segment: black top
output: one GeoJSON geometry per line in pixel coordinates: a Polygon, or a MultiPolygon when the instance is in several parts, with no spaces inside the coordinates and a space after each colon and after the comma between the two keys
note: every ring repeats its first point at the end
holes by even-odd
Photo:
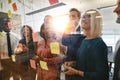
{"type": "Polygon", "coordinates": [[[30,49],[34,50],[34,45],[32,40],[29,41],[27,45],[26,42],[26,40],[24,39],[22,39],[18,42],[24,44],[30,49]]]}
{"type": "Polygon", "coordinates": [[[35,55],[35,53],[34,44],[32,40],[29,41],[27,45],[25,39],[22,39],[18,42],[24,44],[29,48],[29,51],[27,52],[22,52],[21,54],[17,54],[16,57],[16,62],[20,62],[26,64],[28,64],[30,59],[35,55]]]}

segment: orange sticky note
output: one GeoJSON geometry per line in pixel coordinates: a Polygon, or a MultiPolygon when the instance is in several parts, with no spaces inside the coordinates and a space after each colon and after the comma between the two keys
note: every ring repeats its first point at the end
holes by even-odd
{"type": "Polygon", "coordinates": [[[36,65],[35,60],[30,59],[30,62],[31,68],[36,69],[36,65]]]}
{"type": "Polygon", "coordinates": [[[38,40],[38,35],[39,37],[38,32],[33,32],[32,35],[34,43],[35,42],[39,41],[38,40]]]}
{"type": "Polygon", "coordinates": [[[40,61],[40,65],[42,69],[47,70],[48,70],[47,62],[43,61],[40,61]]]}
{"type": "Polygon", "coordinates": [[[50,45],[51,53],[54,54],[60,54],[60,50],[59,43],[57,42],[51,42],[50,45]]]}
{"type": "Polygon", "coordinates": [[[12,16],[12,14],[10,10],[8,10],[8,17],[11,18],[12,16]]]}
{"type": "Polygon", "coordinates": [[[8,22],[8,28],[11,29],[12,29],[12,23],[10,22],[8,22]]]}
{"type": "Polygon", "coordinates": [[[8,4],[10,4],[12,1],[13,0],[8,0],[8,4]]]}
{"type": "Polygon", "coordinates": [[[17,11],[17,7],[16,3],[13,3],[12,6],[14,11],[17,11]]]}
{"type": "Polygon", "coordinates": [[[0,9],[4,8],[3,7],[2,2],[0,2],[0,9]]]}

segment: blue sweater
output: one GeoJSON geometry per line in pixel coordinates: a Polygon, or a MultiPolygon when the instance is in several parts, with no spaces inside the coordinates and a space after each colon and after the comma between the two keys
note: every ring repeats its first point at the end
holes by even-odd
{"type": "Polygon", "coordinates": [[[93,39],[84,39],[82,42],[80,47],[77,52],[77,56],[76,58],[77,62],[76,69],[79,70],[83,71],[84,72],[84,76],[83,78],[77,75],[75,79],[76,80],[108,80],[109,78],[108,64],[107,55],[107,47],[103,40],[100,38],[97,38],[93,39]]]}

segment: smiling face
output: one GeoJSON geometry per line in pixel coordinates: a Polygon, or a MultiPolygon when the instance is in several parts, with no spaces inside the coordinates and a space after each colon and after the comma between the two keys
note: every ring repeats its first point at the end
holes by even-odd
{"type": "Polygon", "coordinates": [[[79,20],[81,18],[78,16],[78,12],[74,11],[71,11],[69,15],[70,20],[79,20]]]}
{"type": "Polygon", "coordinates": [[[117,19],[116,22],[119,23],[120,23],[120,0],[118,0],[117,5],[117,6],[114,10],[114,11],[117,15],[117,19]]]}
{"type": "Polygon", "coordinates": [[[102,17],[99,11],[94,9],[89,9],[91,10],[87,10],[83,15],[81,19],[81,26],[83,30],[85,35],[87,36],[88,35],[92,37],[100,37],[101,36],[102,24],[102,17]]]}
{"type": "Polygon", "coordinates": [[[69,12],[69,21],[71,21],[75,22],[75,26],[77,26],[79,22],[81,14],[80,11],[75,8],[72,8],[69,12]]]}
{"type": "Polygon", "coordinates": [[[81,25],[82,29],[86,30],[90,30],[90,21],[91,15],[87,13],[86,13],[82,16],[81,21],[81,25]]]}
{"type": "Polygon", "coordinates": [[[24,36],[26,37],[30,36],[30,29],[28,27],[24,27],[24,36]]]}

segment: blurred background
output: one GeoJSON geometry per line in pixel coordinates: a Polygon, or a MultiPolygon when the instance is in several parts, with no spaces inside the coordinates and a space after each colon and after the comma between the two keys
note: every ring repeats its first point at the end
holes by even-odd
{"type": "Polygon", "coordinates": [[[56,29],[60,31],[58,32],[63,32],[67,21],[68,21],[68,13],[71,7],[72,8],[76,8],[81,11],[81,13],[88,9],[95,8],[93,9],[98,9],[101,13],[103,17],[103,36],[102,36],[108,46],[112,46],[114,52],[114,48],[116,43],[119,38],[120,32],[120,25],[116,23],[116,17],[117,15],[112,11],[114,10],[116,6],[117,0],[0,0],[0,19],[2,19],[8,15],[8,17],[10,17],[12,23],[12,27],[11,30],[15,35],[19,35],[20,30],[19,32],[21,26],[25,24],[32,26],[32,27],[35,32],[39,32],[40,31],[40,27],[46,14],[47,16],[48,14],[53,16],[56,22],[55,21],[56,29]],[[6,15],[3,15],[4,14],[6,15]]]}

